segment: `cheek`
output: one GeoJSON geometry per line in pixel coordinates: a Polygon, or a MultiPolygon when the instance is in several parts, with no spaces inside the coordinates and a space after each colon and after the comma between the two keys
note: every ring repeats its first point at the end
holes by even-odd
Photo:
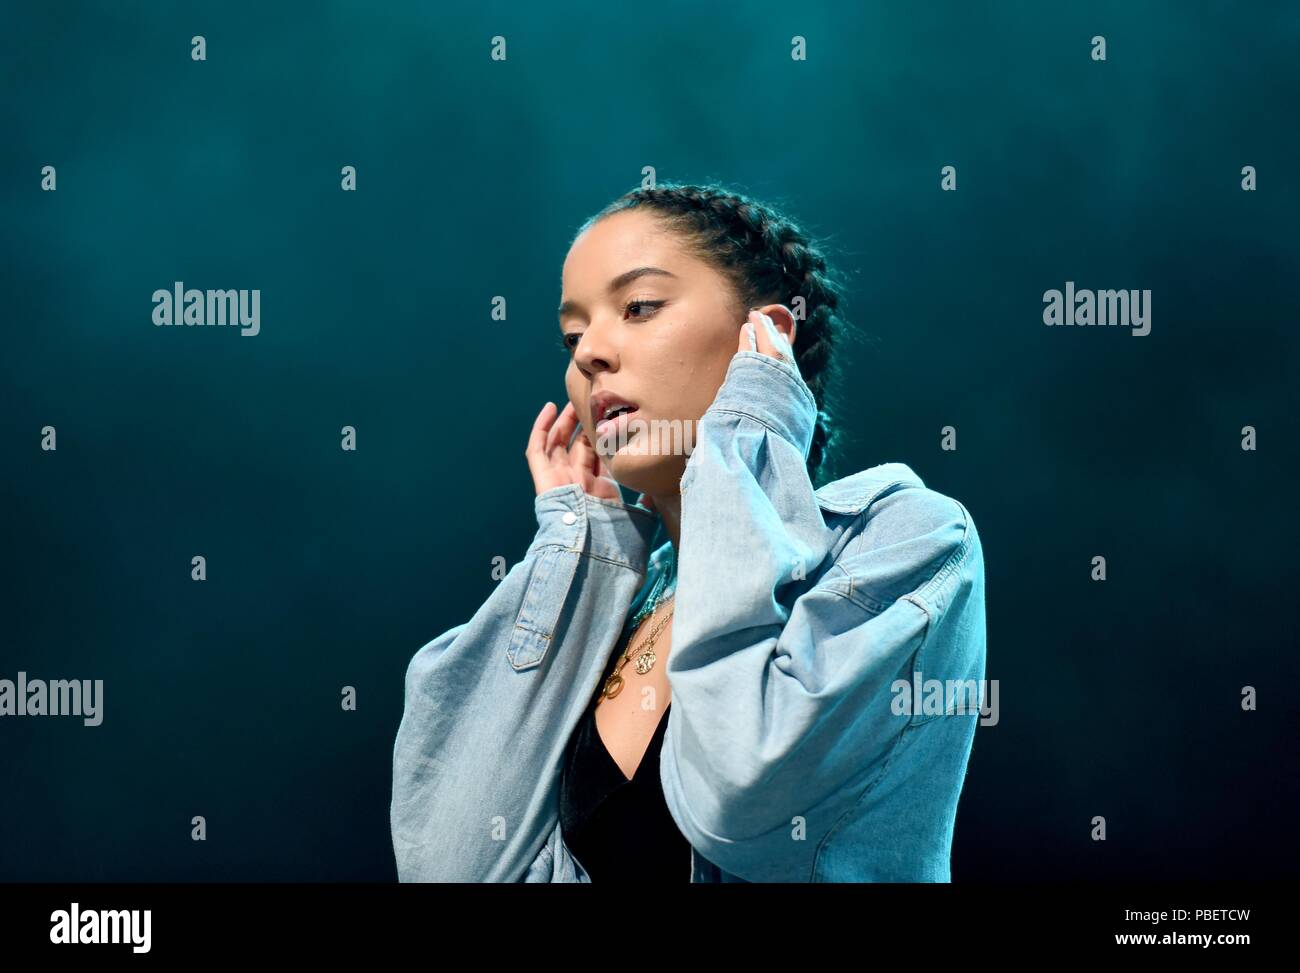
{"type": "Polygon", "coordinates": [[[735,346],[719,341],[694,341],[691,347],[673,356],[672,378],[670,384],[675,393],[669,399],[675,403],[680,418],[699,419],[714,401],[735,353],[735,346]]]}
{"type": "MultiPolygon", "coordinates": [[[[573,405],[577,413],[577,421],[588,434],[592,431],[592,426],[587,417],[587,413],[591,390],[591,384],[578,368],[575,363],[571,363],[566,371],[565,380],[566,392],[569,400],[573,405]]],[[[560,401],[559,406],[562,411],[566,403],[560,401]]]]}

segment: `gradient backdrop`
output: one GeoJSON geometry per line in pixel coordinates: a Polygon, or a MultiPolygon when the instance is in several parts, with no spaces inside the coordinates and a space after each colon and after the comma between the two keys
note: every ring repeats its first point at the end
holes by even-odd
{"type": "Polygon", "coordinates": [[[1281,877],[1296,870],[1296,420],[1300,6],[1268,3],[946,3],[374,4],[370,3],[6,3],[0,17],[0,269],[4,572],[0,677],[104,679],[104,724],[90,729],[74,718],[0,719],[0,880],[392,880],[390,762],[408,660],[423,643],[469,616],[492,590],[491,558],[520,559],[536,527],[523,445],[541,403],[565,396],[554,312],[566,245],[582,220],[655,168],[660,180],[718,180],[783,205],[823,239],[852,283],[845,312],[870,338],[846,352],[844,471],[900,460],[972,510],[986,549],[990,679],[1000,680],[1000,724],[978,730],[956,826],[953,879],[1281,877]],[[151,293],[178,280],[197,288],[261,288],[261,333],[153,326],[151,293]],[[1152,289],[1152,331],[1044,327],[1042,293],[1070,280],[1082,287],[1152,289]],[[340,191],[341,166],[357,166],[358,192],[340,191]],[[190,581],[192,555],[208,558],[207,583],[190,581]],[[957,167],[958,191],[940,192],[942,166],[957,167]],[[1089,580],[1096,554],[1108,558],[1109,581],[1089,580]],[[42,426],[57,427],[58,451],[40,450],[42,426]],[[357,712],[339,708],[343,685],[358,688],[357,712]],[[508,321],[490,319],[492,296],[508,298],[508,321]],[[40,190],[43,165],[57,167],[57,192],[40,190]],[[207,817],[208,840],[190,840],[192,816],[207,817]],[[1092,816],[1107,817],[1108,840],[1090,840],[1092,816]],[[356,426],[358,450],[340,450],[342,426],[356,426]],[[1242,712],[1244,685],[1257,687],[1259,711],[1242,712]],[[194,34],[207,38],[207,61],[190,60],[194,34]],[[807,38],[807,61],[790,59],[792,36],[807,38]],[[1090,58],[1093,35],[1107,37],[1107,61],[1090,58]],[[1258,190],[1241,190],[1242,166],[1257,168],[1258,190]],[[939,449],[945,425],[957,427],[957,451],[939,449]],[[1242,426],[1257,428],[1258,450],[1240,448],[1242,426]],[[507,61],[488,56],[496,34],[507,38],[507,61]]]}

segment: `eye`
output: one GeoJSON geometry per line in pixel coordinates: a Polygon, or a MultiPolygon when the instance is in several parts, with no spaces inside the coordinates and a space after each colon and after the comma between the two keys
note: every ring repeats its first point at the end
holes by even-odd
{"type": "MultiPolygon", "coordinates": [[[[633,320],[643,320],[650,317],[668,302],[664,300],[632,300],[623,305],[622,311],[626,317],[633,308],[650,309],[649,313],[640,313],[633,315],[633,320]]],[[[562,334],[558,339],[560,348],[572,355],[582,336],[581,333],[562,334]]]]}
{"type": "MultiPolygon", "coordinates": [[[[660,300],[656,301],[652,300],[633,300],[624,305],[623,311],[626,316],[633,307],[651,308],[657,310],[666,304],[666,301],[660,300]]],[[[653,311],[649,314],[645,314],[635,315],[639,319],[644,319],[652,316],[653,311]]]]}

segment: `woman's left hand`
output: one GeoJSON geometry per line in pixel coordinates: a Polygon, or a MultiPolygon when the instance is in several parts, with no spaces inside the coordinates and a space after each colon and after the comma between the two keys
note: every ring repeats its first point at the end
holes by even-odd
{"type": "Polygon", "coordinates": [[[797,365],[791,344],[784,335],[776,327],[770,316],[756,310],[750,310],[747,322],[741,327],[737,351],[757,351],[768,356],[785,362],[797,370],[797,365]]]}

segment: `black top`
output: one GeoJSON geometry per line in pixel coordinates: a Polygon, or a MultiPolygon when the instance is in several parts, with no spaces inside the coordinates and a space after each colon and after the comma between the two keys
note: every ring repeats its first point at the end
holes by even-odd
{"type": "Polygon", "coordinates": [[[560,788],[560,817],[563,840],[594,882],[657,882],[684,883],[690,881],[691,847],[674,823],[664,800],[660,777],[660,755],[671,703],[665,708],[647,749],[630,782],[609,753],[599,735],[595,719],[596,701],[593,697],[567,746],[560,788]]]}

